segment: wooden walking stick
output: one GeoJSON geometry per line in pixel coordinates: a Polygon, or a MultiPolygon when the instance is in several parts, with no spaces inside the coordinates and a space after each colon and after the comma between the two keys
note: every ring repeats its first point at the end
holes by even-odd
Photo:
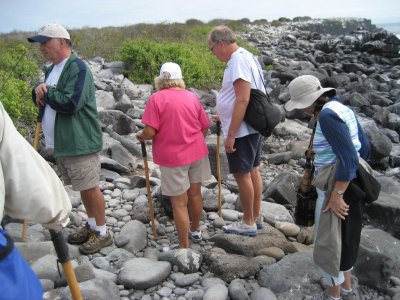
{"type": "MultiPolygon", "coordinates": [[[[33,143],[33,147],[36,151],[38,149],[39,139],[40,134],[41,130],[41,124],[44,112],[44,109],[39,109],[39,114],[38,114],[35,127],[35,131],[33,143]]],[[[25,242],[26,238],[27,228],[28,224],[28,220],[26,219],[24,219],[23,223],[22,234],[21,238],[22,242],[25,242]]]]}
{"type": "MultiPolygon", "coordinates": [[[[61,264],[69,286],[71,294],[73,300],[83,300],[83,299],[72,265],[69,256],[68,247],[65,241],[64,237],[60,228],[59,230],[55,230],[49,229],[50,234],[58,259],[61,264]]],[[[39,137],[41,130],[41,124],[44,112],[44,108],[41,108],[37,117],[33,147],[36,151],[38,149],[39,137]]],[[[25,239],[26,233],[26,227],[28,222],[25,218],[24,222],[23,235],[23,240],[25,239]]]]}
{"type": "Polygon", "coordinates": [[[147,154],[145,143],[146,142],[141,142],[142,155],[143,157],[145,171],[146,183],[147,194],[150,211],[150,213],[152,228],[154,238],[157,238],[157,234],[155,222],[154,217],[154,212],[150,187],[149,171],[148,167],[147,154]]]}
{"type": "Polygon", "coordinates": [[[314,122],[312,134],[310,138],[309,145],[306,152],[306,161],[304,173],[302,180],[300,182],[296,195],[295,220],[295,224],[302,226],[313,226],[314,224],[315,209],[317,197],[318,197],[316,189],[312,184],[313,166],[314,155],[312,151],[313,142],[318,120],[319,113],[322,107],[317,105],[314,114],[314,122]]]}
{"type": "Polygon", "coordinates": [[[83,300],[83,298],[71,263],[69,256],[68,248],[61,230],[53,230],[49,229],[50,233],[53,244],[57,254],[58,260],[62,265],[63,270],[66,277],[71,294],[73,300],[83,300]]]}
{"type": "Polygon", "coordinates": [[[218,119],[218,121],[216,121],[217,129],[217,135],[216,158],[217,162],[218,190],[218,213],[219,217],[222,217],[222,213],[221,209],[222,203],[221,182],[220,153],[220,139],[221,127],[221,123],[218,119]]]}

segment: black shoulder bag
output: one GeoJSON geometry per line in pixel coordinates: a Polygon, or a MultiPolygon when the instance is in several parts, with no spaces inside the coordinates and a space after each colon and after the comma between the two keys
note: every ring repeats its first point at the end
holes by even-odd
{"type": "MultiPolygon", "coordinates": [[[[257,88],[255,89],[251,89],[249,102],[245,113],[244,120],[247,123],[256,130],[263,136],[268,137],[271,135],[273,130],[280,121],[281,119],[281,112],[278,106],[272,102],[268,94],[266,94],[257,88]]],[[[258,71],[262,80],[266,92],[266,85],[259,69],[257,65],[258,71]]],[[[253,72],[251,66],[250,67],[255,85],[256,83],[253,72]]]]}

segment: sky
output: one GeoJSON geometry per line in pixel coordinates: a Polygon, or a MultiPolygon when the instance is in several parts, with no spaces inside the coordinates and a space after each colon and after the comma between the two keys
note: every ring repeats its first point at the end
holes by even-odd
{"type": "Polygon", "coordinates": [[[373,24],[400,22],[400,0],[332,0],[328,1],[314,0],[189,0],[73,0],[66,1],[45,0],[0,0],[0,34],[15,31],[37,31],[45,24],[55,22],[62,24],[68,29],[75,29],[85,27],[125,26],[139,23],[184,22],[189,19],[196,19],[206,22],[218,18],[238,20],[246,17],[252,21],[259,19],[275,20],[281,17],[292,18],[300,16],[308,16],[314,18],[352,17],[366,18],[372,20],[373,24]]]}

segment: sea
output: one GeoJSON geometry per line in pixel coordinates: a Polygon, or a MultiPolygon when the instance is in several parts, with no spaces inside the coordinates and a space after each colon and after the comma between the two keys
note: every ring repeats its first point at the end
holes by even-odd
{"type": "Polygon", "coordinates": [[[377,23],[375,24],[376,26],[384,29],[394,34],[400,39],[400,22],[397,22],[393,23],[377,23]]]}

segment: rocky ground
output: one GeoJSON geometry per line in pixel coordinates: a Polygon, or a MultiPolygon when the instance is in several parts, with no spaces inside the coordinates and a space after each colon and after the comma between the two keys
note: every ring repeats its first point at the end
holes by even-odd
{"type": "MultiPolygon", "coordinates": [[[[298,299],[321,292],[318,273],[312,261],[312,228],[300,227],[294,224],[293,215],[296,188],[303,172],[304,154],[311,131],[303,114],[282,112],[282,120],[271,137],[264,141],[261,169],[264,185],[262,209],[265,225],[254,238],[225,234],[221,230],[223,225],[238,220],[241,216],[236,183],[228,172],[222,146],[219,151],[223,178],[222,187],[222,218],[218,214],[218,189],[216,169],[217,138],[214,123],[210,129],[207,140],[214,177],[203,185],[204,210],[201,225],[204,241],[191,244],[190,249],[177,249],[178,240],[167,199],[160,194],[159,168],[149,160],[151,191],[155,210],[157,238],[152,233],[140,145],[133,135],[142,127],[140,118],[153,87],[130,82],[122,73],[122,62],[105,62],[99,57],[88,62],[95,76],[97,102],[103,130],[104,146],[101,154],[102,170],[101,187],[106,200],[106,223],[114,238],[114,244],[93,255],[80,255],[77,246],[68,246],[80,287],[85,299],[164,299],[253,299],[298,299]]],[[[399,39],[385,32],[362,30],[332,35],[326,27],[320,32],[311,31],[321,26],[293,23],[277,28],[266,25],[248,24],[248,32],[241,34],[242,38],[260,49],[260,60],[265,66],[265,76],[271,96],[281,107],[288,100],[287,83],[298,75],[309,74],[317,76],[323,82],[330,76],[339,83],[339,91],[342,101],[354,109],[372,144],[372,164],[383,189],[378,200],[367,207],[358,260],[353,272],[360,299],[400,299],[400,186],[400,148],[399,144],[400,122],[400,76],[399,39]]],[[[41,280],[46,291],[45,299],[71,299],[64,275],[60,276],[55,252],[47,231],[37,224],[29,224],[27,242],[16,244],[41,280]]],[[[73,205],[70,224],[64,230],[65,236],[87,218],[78,193],[67,188],[73,205]]],[[[215,113],[215,93],[194,90],[210,115],[215,113]]],[[[10,222],[5,227],[16,240],[20,239],[22,223],[10,222]]],[[[355,20],[343,28],[359,27],[368,28],[366,20],[355,20]]],[[[147,151],[151,154],[151,143],[147,143],[147,151]]],[[[52,160],[43,150],[42,155],[52,160]]]]}

